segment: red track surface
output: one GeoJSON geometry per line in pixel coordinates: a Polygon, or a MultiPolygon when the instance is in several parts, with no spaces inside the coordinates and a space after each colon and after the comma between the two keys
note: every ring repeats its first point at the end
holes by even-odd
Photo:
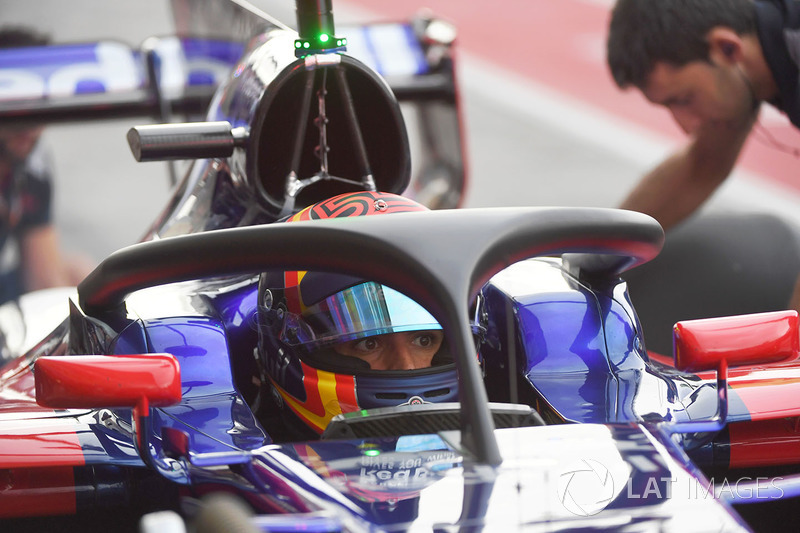
{"type": "MultiPolygon", "coordinates": [[[[459,48],[467,53],[524,76],[534,81],[611,113],[630,123],[672,140],[683,140],[683,135],[666,111],[651,105],[636,91],[622,92],[615,86],[605,65],[605,38],[610,11],[602,2],[585,0],[498,0],[489,5],[484,2],[457,0],[428,0],[417,4],[392,0],[346,0],[350,4],[392,19],[403,19],[417,6],[428,6],[434,13],[455,23],[459,32],[459,48]]],[[[740,162],[741,167],[751,172],[800,190],[800,159],[751,136],[740,162]]],[[[773,137],[790,146],[800,148],[800,133],[775,113],[762,113],[761,122],[773,137]]]]}

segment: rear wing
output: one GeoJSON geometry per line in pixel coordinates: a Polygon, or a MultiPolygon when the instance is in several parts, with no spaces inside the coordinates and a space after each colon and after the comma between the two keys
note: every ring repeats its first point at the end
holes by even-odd
{"type": "Polygon", "coordinates": [[[239,43],[170,37],[149,41],[139,51],[119,42],[107,41],[0,50],[0,121],[37,122],[80,121],[131,116],[163,116],[165,103],[173,112],[198,113],[207,106],[215,89],[242,54],[243,48],[239,43]]]}
{"type": "MultiPolygon", "coordinates": [[[[203,38],[169,36],[149,39],[138,50],[120,42],[105,41],[0,50],[0,122],[39,122],[81,121],[132,116],[158,117],[164,121],[170,113],[204,114],[217,87],[233,72],[247,45],[242,42],[203,38]]],[[[341,31],[348,36],[348,53],[365,63],[387,79],[399,99],[407,100],[454,97],[453,70],[444,71],[428,62],[422,40],[410,22],[343,27],[341,31]]]]}

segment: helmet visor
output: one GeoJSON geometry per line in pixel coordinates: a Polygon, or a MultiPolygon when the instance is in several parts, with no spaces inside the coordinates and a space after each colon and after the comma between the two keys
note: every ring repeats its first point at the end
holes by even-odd
{"type": "Polygon", "coordinates": [[[307,308],[301,315],[293,314],[289,316],[283,332],[283,341],[291,345],[302,345],[311,348],[377,335],[408,331],[442,329],[440,325],[427,310],[408,297],[390,288],[375,282],[366,282],[345,289],[307,308]]]}

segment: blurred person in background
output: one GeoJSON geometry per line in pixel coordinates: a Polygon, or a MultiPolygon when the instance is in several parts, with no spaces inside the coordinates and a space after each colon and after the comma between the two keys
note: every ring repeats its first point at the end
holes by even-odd
{"type": "MultiPolygon", "coordinates": [[[[695,212],[729,176],[751,131],[756,123],[762,102],[767,102],[786,114],[795,127],[800,128],[800,0],[617,0],[612,12],[607,43],[607,60],[613,77],[620,89],[637,88],[653,104],[666,107],[690,140],[686,145],[644,176],[619,207],[650,214],[668,231],[695,212]]],[[[790,308],[800,309],[800,281],[789,303],[790,308]]]]}
{"type": "MultiPolygon", "coordinates": [[[[80,256],[68,257],[61,251],[57,232],[52,220],[52,174],[47,150],[40,140],[44,127],[40,125],[12,125],[0,124],[0,303],[16,299],[25,292],[51,287],[76,285],[93,268],[89,260],[80,256]]],[[[27,28],[17,27],[0,27],[0,49],[47,45],[50,39],[27,28]]]]}

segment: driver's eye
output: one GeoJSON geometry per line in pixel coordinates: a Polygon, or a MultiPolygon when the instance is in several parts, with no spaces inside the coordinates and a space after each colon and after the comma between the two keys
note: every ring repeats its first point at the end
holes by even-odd
{"type": "Polygon", "coordinates": [[[433,344],[433,340],[431,335],[421,335],[417,337],[416,336],[415,342],[418,346],[423,347],[428,347],[432,345],[433,344]]]}
{"type": "Polygon", "coordinates": [[[372,351],[378,348],[378,343],[377,339],[373,338],[366,338],[356,344],[355,348],[360,351],[372,351]]]}

